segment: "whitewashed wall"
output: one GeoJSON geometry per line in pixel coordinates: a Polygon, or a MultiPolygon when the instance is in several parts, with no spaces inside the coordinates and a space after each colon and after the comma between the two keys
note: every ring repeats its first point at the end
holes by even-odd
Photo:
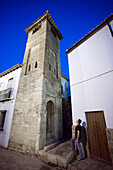
{"type": "Polygon", "coordinates": [[[6,75],[0,78],[0,83],[4,82],[2,83],[4,84],[0,89],[0,91],[7,89],[8,80],[11,78],[13,78],[12,89],[13,89],[11,95],[11,100],[9,101],[0,102],[0,110],[7,110],[5,120],[4,127],[4,131],[0,131],[0,145],[6,148],[8,147],[8,145],[10,134],[11,127],[13,116],[13,114],[15,102],[18,86],[21,70],[21,68],[16,69],[15,71],[13,71],[6,75]]]}
{"type": "MultiPolygon", "coordinates": [[[[80,118],[85,121],[86,121],[85,116],[85,112],[88,111],[96,111],[103,110],[105,116],[107,128],[113,128],[113,38],[109,29],[107,25],[79,46],[71,52],[70,52],[68,56],[69,64],[70,80],[71,92],[72,102],[72,106],[73,124],[76,124],[76,119],[80,118]]],[[[113,21],[111,21],[111,25],[113,30],[113,21]]]]}

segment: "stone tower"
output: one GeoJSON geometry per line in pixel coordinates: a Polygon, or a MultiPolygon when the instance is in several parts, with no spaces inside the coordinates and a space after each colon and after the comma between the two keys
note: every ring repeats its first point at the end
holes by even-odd
{"type": "Polygon", "coordinates": [[[24,57],[22,70],[19,85],[15,106],[12,126],[9,145],[9,149],[17,150],[24,153],[36,153],[46,145],[51,143],[56,140],[62,138],[62,109],[61,86],[61,80],[60,57],[60,41],[63,37],[51,16],[48,10],[34,22],[25,30],[28,34],[28,38],[24,57]]]}

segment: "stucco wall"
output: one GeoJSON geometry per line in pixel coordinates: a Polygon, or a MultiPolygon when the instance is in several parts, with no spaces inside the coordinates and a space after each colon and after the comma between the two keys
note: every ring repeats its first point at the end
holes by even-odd
{"type": "Polygon", "coordinates": [[[21,68],[16,69],[15,71],[13,71],[6,75],[0,78],[0,83],[3,82],[4,82],[4,85],[2,89],[0,89],[1,90],[5,90],[7,88],[8,80],[11,78],[13,78],[12,88],[11,99],[12,100],[8,101],[0,102],[0,110],[5,110],[7,111],[6,114],[4,126],[4,130],[2,131],[0,131],[0,145],[7,148],[8,146],[9,139],[10,135],[11,126],[12,122],[13,114],[15,102],[18,86],[21,70],[21,68]]]}
{"type": "MultiPolygon", "coordinates": [[[[85,113],[86,111],[90,111],[103,110],[105,115],[106,122],[107,128],[113,128],[113,124],[111,120],[113,120],[113,111],[112,107],[113,103],[113,97],[112,93],[113,89],[113,38],[110,31],[108,26],[107,25],[104,27],[99,31],[78,47],[71,52],[68,57],[69,61],[70,80],[71,88],[72,106],[73,124],[75,124],[77,118],[82,118],[80,119],[85,120],[85,113]]],[[[112,27],[113,26],[113,22],[111,22],[112,27]]]]}
{"type": "Polygon", "coordinates": [[[86,121],[85,116],[85,112],[92,111],[96,111],[103,110],[104,112],[107,128],[113,128],[113,122],[112,124],[113,116],[113,108],[112,110],[113,104],[113,97],[112,93],[113,89],[113,72],[110,72],[102,76],[96,77],[98,78],[91,79],[83,83],[71,87],[72,106],[73,116],[73,124],[75,124],[77,119],[80,118],[85,121],[86,121]]]}

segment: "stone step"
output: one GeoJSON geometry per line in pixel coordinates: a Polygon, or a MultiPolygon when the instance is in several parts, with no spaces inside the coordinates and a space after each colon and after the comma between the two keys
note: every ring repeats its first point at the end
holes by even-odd
{"type": "Polygon", "coordinates": [[[71,141],[69,141],[71,140],[67,141],[56,146],[54,144],[54,148],[50,148],[53,146],[52,144],[48,146],[45,147],[45,149],[39,151],[39,155],[43,161],[47,162],[48,163],[55,164],[53,165],[59,166],[63,168],[67,168],[69,163],[71,162],[74,156],[74,152],[72,151],[71,150],[71,141]]]}
{"type": "Polygon", "coordinates": [[[55,141],[55,142],[51,144],[44,147],[44,151],[47,151],[55,147],[60,144],[60,141],[55,141]]]}

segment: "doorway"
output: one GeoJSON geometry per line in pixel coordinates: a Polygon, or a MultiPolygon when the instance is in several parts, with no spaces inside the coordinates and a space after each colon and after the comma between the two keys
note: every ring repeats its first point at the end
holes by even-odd
{"type": "Polygon", "coordinates": [[[46,122],[46,136],[47,144],[52,142],[53,140],[54,142],[55,136],[55,127],[54,112],[54,103],[52,101],[48,101],[47,104],[46,109],[47,113],[46,122]]]}
{"type": "Polygon", "coordinates": [[[104,112],[102,111],[98,111],[94,112],[86,112],[87,125],[88,133],[88,139],[90,151],[90,156],[93,158],[101,161],[104,162],[111,164],[111,160],[108,144],[106,132],[106,125],[104,116],[104,112]]]}

